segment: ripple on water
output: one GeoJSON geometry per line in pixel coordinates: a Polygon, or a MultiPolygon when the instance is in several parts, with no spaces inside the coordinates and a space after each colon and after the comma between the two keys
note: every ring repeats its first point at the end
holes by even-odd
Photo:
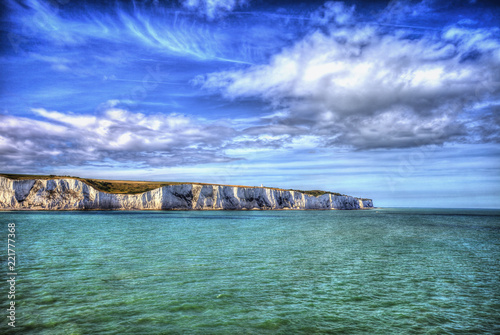
{"type": "Polygon", "coordinates": [[[499,332],[500,298],[498,287],[500,275],[500,217],[497,212],[408,209],[382,209],[374,211],[238,212],[102,212],[40,213],[0,212],[1,223],[14,222],[19,226],[19,240],[16,246],[19,257],[19,327],[23,334],[303,334],[358,333],[398,334],[403,333],[457,333],[478,334],[499,332]]]}

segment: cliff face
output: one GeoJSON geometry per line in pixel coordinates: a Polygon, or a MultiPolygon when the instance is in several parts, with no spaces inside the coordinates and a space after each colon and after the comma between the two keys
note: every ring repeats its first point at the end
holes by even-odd
{"type": "Polygon", "coordinates": [[[237,209],[360,209],[373,207],[372,200],[352,197],[327,194],[317,197],[294,191],[286,191],[267,188],[188,184],[166,186],[139,194],[128,195],[112,194],[99,191],[77,179],[27,180],[16,180],[0,177],[0,209],[69,210],[99,209],[104,210],[114,209],[119,210],[140,210],[153,209],[157,210],[180,209],[200,210],[237,209]]]}

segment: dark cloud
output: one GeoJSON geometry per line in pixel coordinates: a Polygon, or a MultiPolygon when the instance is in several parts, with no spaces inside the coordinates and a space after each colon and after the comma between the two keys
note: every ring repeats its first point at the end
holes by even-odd
{"type": "Polygon", "coordinates": [[[485,142],[500,143],[500,102],[496,101],[493,105],[488,105],[482,109],[480,113],[476,117],[472,119],[473,121],[468,124],[471,133],[476,134],[476,142],[485,142]]]}

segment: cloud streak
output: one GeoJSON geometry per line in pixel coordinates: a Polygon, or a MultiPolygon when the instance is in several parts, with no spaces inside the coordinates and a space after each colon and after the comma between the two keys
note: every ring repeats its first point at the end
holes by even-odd
{"type": "MultiPolygon", "coordinates": [[[[213,60],[224,62],[251,63],[250,55],[242,52],[244,43],[234,46],[231,37],[231,33],[222,29],[213,29],[211,22],[199,22],[191,12],[159,5],[151,6],[136,4],[132,7],[124,3],[117,2],[114,8],[110,7],[107,11],[98,11],[90,7],[83,11],[73,12],[61,5],[54,6],[47,2],[36,0],[30,0],[19,2],[10,0],[8,4],[10,11],[8,18],[12,24],[8,38],[15,52],[31,52],[35,43],[43,42],[42,47],[76,48],[94,43],[109,44],[111,52],[116,45],[132,48],[147,48],[155,53],[204,61],[213,60]]],[[[186,8],[204,11],[209,19],[214,19],[220,15],[246,3],[246,1],[227,0],[221,1],[194,1],[190,0],[183,3],[186,8]]],[[[131,53],[122,48],[122,55],[125,60],[131,53]]]]}

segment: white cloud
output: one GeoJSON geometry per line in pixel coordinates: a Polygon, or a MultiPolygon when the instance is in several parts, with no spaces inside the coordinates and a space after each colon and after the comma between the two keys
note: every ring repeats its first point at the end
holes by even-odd
{"type": "Polygon", "coordinates": [[[132,162],[146,166],[172,166],[188,163],[194,164],[217,161],[230,161],[234,158],[227,157],[221,148],[227,139],[233,137],[236,132],[231,128],[209,123],[203,123],[198,120],[175,114],[167,114],[146,115],[139,113],[134,113],[114,107],[110,107],[95,116],[90,116],[46,110],[42,108],[33,108],[34,115],[43,117],[46,121],[0,114],[0,153],[3,162],[0,168],[19,166],[46,166],[85,165],[100,161],[132,162]]]}
{"type": "Polygon", "coordinates": [[[31,110],[37,114],[47,119],[57,121],[74,126],[78,128],[86,128],[92,126],[96,123],[96,118],[92,116],[68,114],[66,114],[54,111],[48,111],[42,108],[32,108],[31,110]]]}
{"type": "Polygon", "coordinates": [[[206,17],[211,20],[218,18],[232,11],[237,8],[248,4],[250,0],[182,0],[183,6],[189,9],[198,11],[201,15],[206,17]]]}
{"type": "Polygon", "coordinates": [[[311,16],[311,20],[316,24],[321,25],[325,25],[331,23],[335,23],[341,25],[351,22],[353,18],[353,14],[355,10],[355,6],[353,5],[349,7],[342,2],[330,2],[325,3],[321,8],[314,12],[311,16]]]}
{"type": "Polygon", "coordinates": [[[451,26],[440,32],[431,31],[416,37],[401,29],[388,33],[375,24],[355,24],[354,10],[339,3],[329,3],[315,21],[326,25],[323,29],[314,31],[298,42],[274,56],[268,64],[252,66],[242,70],[218,72],[196,78],[195,82],[206,89],[218,92],[230,99],[247,98],[259,98],[270,103],[276,110],[285,111],[287,115],[272,119],[272,123],[260,129],[273,134],[277,124],[296,127],[305,126],[314,134],[321,134],[327,143],[343,144],[361,148],[415,146],[420,144],[439,144],[464,138],[464,120],[461,114],[466,106],[481,99],[483,94],[498,96],[500,73],[494,69],[500,68],[500,42],[498,38],[498,29],[468,29],[451,26]]]}

